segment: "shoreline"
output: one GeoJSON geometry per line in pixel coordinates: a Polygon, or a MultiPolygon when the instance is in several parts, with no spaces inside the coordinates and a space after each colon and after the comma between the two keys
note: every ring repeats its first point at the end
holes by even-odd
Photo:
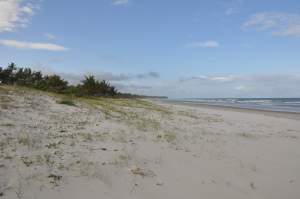
{"type": "Polygon", "coordinates": [[[192,107],[204,108],[217,110],[232,111],[238,112],[251,113],[262,114],[268,116],[284,118],[292,119],[296,120],[300,120],[300,113],[296,112],[281,111],[271,110],[255,109],[254,107],[253,109],[249,108],[238,107],[222,105],[207,104],[203,103],[192,102],[170,101],[156,100],[154,101],[159,102],[165,104],[180,105],[192,107]]]}

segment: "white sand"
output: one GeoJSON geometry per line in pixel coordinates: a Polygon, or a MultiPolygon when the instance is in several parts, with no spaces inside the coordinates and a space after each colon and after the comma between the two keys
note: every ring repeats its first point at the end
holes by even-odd
{"type": "Polygon", "coordinates": [[[16,91],[12,88],[0,87],[0,190],[1,198],[47,199],[58,198],[82,199],[99,198],[142,198],[183,199],[201,198],[244,199],[256,198],[282,199],[300,199],[300,123],[297,117],[254,111],[164,104],[154,105],[128,100],[115,100],[110,103],[107,99],[93,107],[83,102],[76,102],[76,107],[58,104],[56,97],[33,91],[16,91]]]}

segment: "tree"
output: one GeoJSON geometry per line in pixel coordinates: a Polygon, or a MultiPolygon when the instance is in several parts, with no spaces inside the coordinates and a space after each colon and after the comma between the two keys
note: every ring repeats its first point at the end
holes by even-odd
{"type": "Polygon", "coordinates": [[[111,96],[114,96],[118,94],[118,93],[117,89],[113,86],[110,86],[109,93],[111,96]]]}
{"type": "Polygon", "coordinates": [[[98,82],[96,81],[94,76],[92,75],[87,75],[89,76],[85,76],[85,78],[82,82],[82,92],[87,95],[94,95],[98,92],[97,90],[97,86],[98,82]]]}
{"type": "Polygon", "coordinates": [[[85,78],[82,82],[82,85],[80,90],[83,92],[81,93],[85,95],[98,96],[104,96],[108,95],[112,96],[117,94],[117,90],[107,82],[104,80],[100,82],[98,80],[97,81],[93,75],[88,75],[90,76],[85,76],[85,78]]]}
{"type": "Polygon", "coordinates": [[[4,84],[16,84],[21,86],[25,86],[47,91],[62,93],[75,94],[79,96],[84,96],[82,95],[91,96],[113,96],[119,94],[116,88],[104,80],[100,81],[96,80],[93,75],[85,76],[85,79],[79,84],[75,86],[69,86],[67,81],[66,81],[59,76],[54,74],[55,75],[48,75],[44,76],[40,71],[34,71],[29,68],[17,68],[15,64],[11,63],[5,68],[0,67],[0,82],[4,84]]]}
{"type": "Polygon", "coordinates": [[[17,85],[26,86],[32,86],[34,84],[34,80],[32,78],[32,72],[30,68],[18,68],[16,73],[15,74],[15,81],[17,85]]]}
{"type": "Polygon", "coordinates": [[[10,64],[6,67],[8,68],[2,69],[1,67],[0,80],[3,84],[13,84],[15,80],[14,74],[13,72],[17,69],[15,64],[13,63],[10,64]]]}
{"type": "Polygon", "coordinates": [[[44,78],[44,82],[45,86],[44,90],[55,92],[61,93],[65,91],[68,87],[68,82],[62,79],[61,78],[60,76],[56,75],[51,75],[49,76],[45,76],[44,78]]]}

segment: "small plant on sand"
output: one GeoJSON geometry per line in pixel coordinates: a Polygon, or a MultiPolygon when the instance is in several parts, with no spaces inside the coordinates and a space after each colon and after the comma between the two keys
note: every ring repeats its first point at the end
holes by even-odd
{"type": "Polygon", "coordinates": [[[32,160],[28,157],[21,157],[22,162],[28,167],[32,165],[34,163],[33,160],[32,160]]]}
{"type": "Polygon", "coordinates": [[[117,166],[128,166],[129,162],[131,159],[130,155],[125,153],[121,153],[123,154],[120,154],[115,158],[111,164],[117,166]]]}
{"type": "Polygon", "coordinates": [[[82,133],[80,134],[84,142],[89,142],[93,141],[93,135],[90,133],[82,133]]]}
{"type": "Polygon", "coordinates": [[[46,153],[45,155],[44,153],[44,160],[46,164],[48,167],[52,167],[54,164],[55,163],[51,154],[50,153],[46,153]]]}
{"type": "Polygon", "coordinates": [[[255,138],[255,135],[253,134],[242,132],[244,133],[238,133],[238,135],[244,138],[255,138]]]}
{"type": "Polygon", "coordinates": [[[152,170],[144,169],[137,167],[138,168],[131,169],[131,173],[134,175],[138,175],[144,177],[152,177],[156,176],[154,172],[152,170]]]}
{"type": "Polygon", "coordinates": [[[52,174],[51,173],[48,177],[50,181],[50,183],[55,184],[53,185],[58,186],[59,181],[63,178],[62,177],[61,175],[52,174]]]}
{"type": "Polygon", "coordinates": [[[18,139],[18,143],[21,144],[26,145],[24,146],[29,146],[30,142],[30,139],[28,134],[25,134],[21,135],[18,139]]]}
{"type": "Polygon", "coordinates": [[[163,134],[158,134],[156,137],[156,141],[162,141],[164,140],[168,142],[169,143],[174,143],[176,140],[177,139],[175,134],[171,132],[167,132],[163,134]]]}
{"type": "Polygon", "coordinates": [[[110,138],[110,134],[107,132],[102,132],[104,133],[97,132],[95,135],[95,136],[98,141],[102,141],[102,142],[106,141],[110,138]]]}
{"type": "Polygon", "coordinates": [[[35,163],[38,165],[43,165],[44,161],[43,157],[40,155],[36,155],[35,158],[35,163]]]}
{"type": "Polygon", "coordinates": [[[164,135],[164,139],[168,142],[171,143],[175,141],[176,139],[176,135],[169,133],[168,133],[164,135]]]}

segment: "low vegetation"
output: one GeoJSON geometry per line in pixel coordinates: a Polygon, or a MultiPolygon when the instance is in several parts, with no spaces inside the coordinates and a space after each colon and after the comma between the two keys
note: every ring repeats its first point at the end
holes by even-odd
{"type": "MultiPolygon", "coordinates": [[[[122,94],[118,92],[116,88],[104,80],[100,81],[96,80],[93,75],[85,76],[84,80],[82,80],[80,84],[76,85],[69,85],[69,83],[58,75],[55,74],[51,75],[44,75],[39,71],[34,71],[29,68],[16,67],[15,63],[11,63],[5,68],[0,67],[0,83],[8,85],[17,85],[47,91],[58,93],[68,94],[72,94],[78,96],[121,96],[122,94]]],[[[129,94],[123,94],[127,96],[129,94]]]]}
{"type": "Polygon", "coordinates": [[[62,99],[56,102],[59,104],[61,104],[71,106],[76,106],[76,105],[72,99],[62,99]]]}

